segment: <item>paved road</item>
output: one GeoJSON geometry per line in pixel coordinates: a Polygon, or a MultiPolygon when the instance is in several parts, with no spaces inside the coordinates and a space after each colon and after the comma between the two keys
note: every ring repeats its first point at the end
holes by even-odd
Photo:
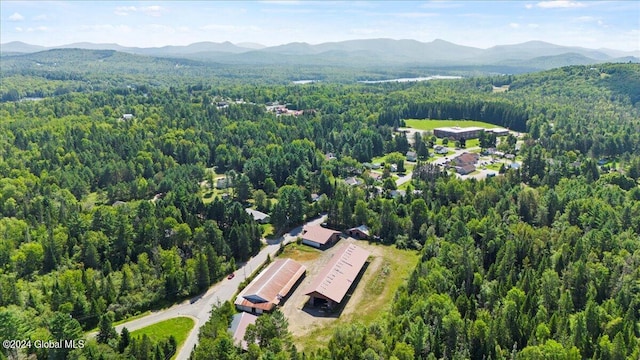
{"type": "Polygon", "coordinates": [[[397,179],[396,180],[396,186],[398,187],[403,184],[407,182],[411,181],[412,176],[412,172],[410,171],[403,176],[402,176],[397,179]]]}
{"type": "MultiPolygon", "coordinates": [[[[238,289],[239,284],[266,261],[268,254],[272,259],[283,241],[286,244],[294,241],[302,233],[302,225],[276,240],[270,240],[266,246],[255,256],[236,270],[234,279],[225,279],[214,285],[204,294],[162,310],[156,311],[148,315],[122,324],[115,327],[119,334],[124,326],[131,331],[139,329],[162,321],[181,316],[190,317],[195,320],[195,325],[189,334],[185,342],[178,351],[176,360],[188,360],[191,352],[198,341],[199,329],[208,321],[213,304],[232,300],[238,289]]],[[[326,216],[321,216],[308,222],[307,224],[319,224],[325,221],[326,216]]]]}

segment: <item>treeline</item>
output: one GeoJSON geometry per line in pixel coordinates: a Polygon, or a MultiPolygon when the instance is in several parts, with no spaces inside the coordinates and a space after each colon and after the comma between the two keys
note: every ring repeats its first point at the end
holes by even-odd
{"type": "Polygon", "coordinates": [[[377,123],[396,127],[401,125],[401,119],[435,119],[440,120],[455,119],[476,120],[486,122],[507,128],[514,131],[525,132],[527,128],[527,124],[528,116],[526,110],[522,105],[506,101],[502,99],[495,99],[463,101],[456,100],[454,97],[446,100],[412,102],[402,105],[395,109],[391,109],[381,113],[377,123]]]}

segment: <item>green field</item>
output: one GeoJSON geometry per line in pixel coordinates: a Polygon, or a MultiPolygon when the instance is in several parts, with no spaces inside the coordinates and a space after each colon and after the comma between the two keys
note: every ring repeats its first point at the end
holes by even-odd
{"type": "Polygon", "coordinates": [[[463,127],[474,127],[489,128],[493,128],[500,127],[496,125],[478,121],[464,120],[424,120],[408,119],[410,120],[405,120],[406,126],[409,127],[421,130],[432,130],[439,127],[452,127],[456,126],[463,127]]]}
{"type": "Polygon", "coordinates": [[[261,225],[262,233],[262,237],[267,238],[273,237],[275,233],[275,229],[273,225],[271,224],[263,224],[261,225]]]}
{"type": "Polygon", "coordinates": [[[499,171],[502,165],[503,164],[499,162],[497,163],[486,165],[486,168],[489,169],[497,171],[499,171]]]}
{"type": "Polygon", "coordinates": [[[146,334],[152,341],[157,341],[167,339],[172,335],[175,337],[177,344],[177,350],[181,347],[195,323],[194,319],[187,317],[178,317],[160,322],[141,329],[136,330],[131,332],[131,338],[139,338],[146,334]]]}
{"type": "Polygon", "coordinates": [[[323,253],[319,250],[302,244],[298,244],[294,242],[287,245],[279,256],[281,258],[289,258],[293,260],[302,262],[315,260],[323,253]]]}

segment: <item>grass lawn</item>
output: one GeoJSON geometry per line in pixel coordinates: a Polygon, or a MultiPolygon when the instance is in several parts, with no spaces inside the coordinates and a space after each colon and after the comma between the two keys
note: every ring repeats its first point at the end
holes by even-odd
{"type": "Polygon", "coordinates": [[[82,208],[86,210],[90,210],[95,206],[100,204],[106,200],[105,196],[101,196],[96,192],[92,192],[88,194],[87,194],[81,201],[82,208]]]}
{"type": "Polygon", "coordinates": [[[469,148],[474,147],[478,147],[480,146],[479,139],[468,139],[466,142],[466,147],[469,148]]]}
{"type": "Polygon", "coordinates": [[[319,250],[303,244],[298,244],[294,242],[290,244],[285,247],[282,253],[279,257],[285,258],[289,258],[296,261],[304,261],[315,260],[323,253],[319,250]]]}
{"type": "Polygon", "coordinates": [[[138,330],[130,332],[132,338],[136,337],[140,338],[145,334],[153,341],[157,341],[167,339],[172,335],[176,338],[178,350],[186,339],[189,333],[195,324],[194,320],[188,317],[178,317],[160,322],[138,330]]]}
{"type": "Polygon", "coordinates": [[[471,127],[490,128],[494,128],[499,126],[492,124],[478,121],[464,120],[424,120],[408,119],[410,120],[405,120],[406,126],[409,127],[421,130],[432,130],[439,127],[452,127],[456,126],[463,127],[471,127]]]}
{"type": "Polygon", "coordinates": [[[349,314],[343,314],[337,319],[326,326],[318,328],[300,337],[294,336],[294,341],[297,347],[307,352],[313,351],[321,347],[326,347],[327,342],[337,328],[357,322],[367,326],[384,315],[389,310],[395,294],[400,285],[406,282],[418,261],[419,253],[415,251],[399,250],[393,246],[375,245],[382,247],[383,254],[380,265],[374,272],[366,271],[358,286],[365,286],[364,296],[361,297],[356,305],[357,311],[349,314]]]}
{"type": "MultiPolygon", "coordinates": [[[[388,163],[387,159],[386,158],[388,154],[383,156],[375,157],[372,159],[371,163],[388,163]]],[[[405,159],[404,163],[405,171],[406,172],[412,171],[415,166],[416,162],[410,162],[405,159]]],[[[377,171],[382,172],[382,168],[377,171]]]]}
{"type": "Polygon", "coordinates": [[[264,238],[268,238],[274,235],[275,234],[275,230],[273,225],[271,224],[263,224],[262,226],[261,224],[262,231],[262,235],[264,238]]]}
{"type": "Polygon", "coordinates": [[[501,163],[497,162],[499,163],[490,164],[486,165],[486,168],[489,169],[497,171],[499,171],[501,167],[502,163],[501,163]]]}
{"type": "Polygon", "coordinates": [[[377,163],[379,164],[385,162],[386,156],[385,154],[385,156],[381,156],[372,158],[371,163],[373,164],[377,163]]]}
{"type": "Polygon", "coordinates": [[[212,189],[208,189],[204,190],[202,195],[203,203],[206,204],[210,203],[214,201],[216,197],[220,197],[221,198],[224,193],[230,193],[232,189],[220,189],[214,188],[212,189]]]}
{"type": "Polygon", "coordinates": [[[409,181],[404,183],[399,186],[398,185],[398,190],[405,190],[405,192],[410,185],[411,185],[411,181],[409,181]]]}

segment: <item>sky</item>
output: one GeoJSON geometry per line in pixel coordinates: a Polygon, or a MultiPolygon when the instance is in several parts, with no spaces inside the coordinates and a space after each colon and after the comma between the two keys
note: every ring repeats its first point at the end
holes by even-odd
{"type": "Polygon", "coordinates": [[[578,0],[544,1],[272,1],[21,1],[1,0],[0,5],[0,43],[19,41],[41,46],[57,46],[76,42],[115,43],[123,46],[154,47],[169,45],[185,45],[202,41],[242,43],[256,43],[271,46],[294,42],[319,43],[372,38],[411,39],[426,42],[441,39],[458,44],[482,48],[538,40],[560,45],[615,49],[627,51],[640,51],[640,1],[590,1],[578,0]]]}

